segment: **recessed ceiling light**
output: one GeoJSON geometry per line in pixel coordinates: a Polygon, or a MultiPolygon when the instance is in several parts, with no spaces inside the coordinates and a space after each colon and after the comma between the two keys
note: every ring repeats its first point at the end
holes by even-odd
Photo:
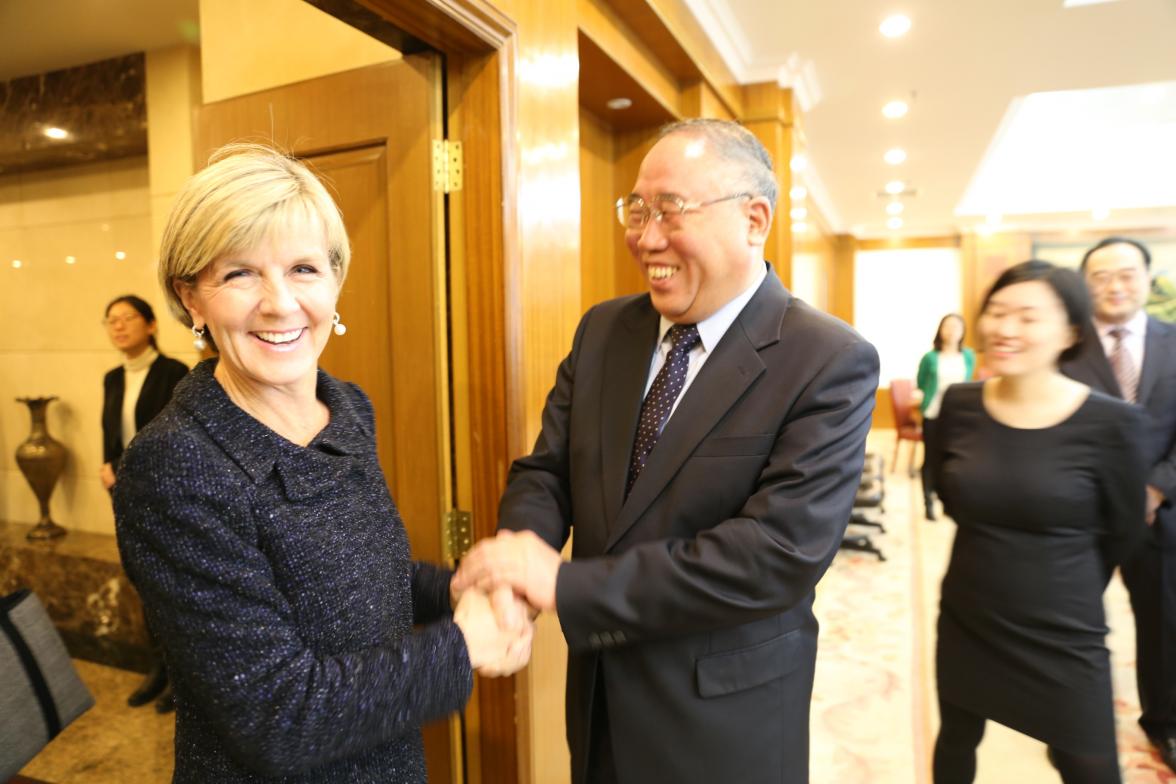
{"type": "Polygon", "coordinates": [[[803,154],[798,154],[793,156],[790,162],[790,167],[793,172],[802,172],[806,170],[808,166],[808,158],[803,154]]]}
{"type": "Polygon", "coordinates": [[[48,127],[43,130],[43,133],[46,137],[57,140],[61,140],[66,139],[69,135],[68,131],[58,127],[48,127]]]}
{"type": "Polygon", "coordinates": [[[1093,220],[1098,221],[1106,220],[1110,214],[1110,209],[1104,206],[1095,208],[1091,212],[1093,220]]]}
{"type": "Polygon", "coordinates": [[[905,101],[899,100],[894,100],[885,104],[882,110],[883,115],[889,119],[898,119],[903,117],[909,112],[909,106],[905,101]]]}
{"type": "Polygon", "coordinates": [[[625,97],[617,97],[607,101],[606,106],[611,110],[622,110],[630,108],[632,105],[632,100],[625,97]]]}
{"type": "Polygon", "coordinates": [[[904,224],[903,219],[899,217],[892,217],[887,220],[886,224],[889,229],[896,230],[902,228],[904,224]]]}
{"type": "Polygon", "coordinates": [[[890,215],[894,216],[902,214],[904,212],[905,206],[901,201],[893,201],[886,205],[886,212],[890,215]]]}
{"type": "Polygon", "coordinates": [[[115,252],[114,256],[116,260],[124,260],[126,257],[126,253],[120,250],[115,252]]]}
{"type": "Polygon", "coordinates": [[[902,164],[907,158],[907,154],[904,149],[895,147],[886,151],[884,155],[884,159],[887,164],[894,165],[902,164]]]}
{"type": "Polygon", "coordinates": [[[75,265],[77,260],[75,256],[69,255],[64,258],[66,265],[75,265]]]}
{"type": "Polygon", "coordinates": [[[807,197],[807,189],[802,186],[793,186],[790,191],[790,196],[792,201],[804,201],[807,197]]]}
{"type": "Polygon", "coordinates": [[[895,195],[902,193],[905,189],[905,183],[901,180],[892,180],[886,184],[885,191],[890,194],[895,195]]]}
{"type": "Polygon", "coordinates": [[[13,259],[10,265],[15,269],[20,269],[23,265],[22,261],[18,259],[13,259]]]}
{"type": "Polygon", "coordinates": [[[1083,6],[1100,4],[1109,2],[1113,2],[1116,0],[1064,0],[1063,4],[1063,8],[1071,8],[1083,6]]]}
{"type": "Polygon", "coordinates": [[[879,28],[880,32],[886,37],[891,38],[896,38],[904,35],[911,29],[911,20],[907,16],[900,14],[895,14],[886,18],[881,24],[879,28]]]}
{"type": "Polygon", "coordinates": [[[804,207],[796,207],[791,209],[790,216],[794,221],[803,221],[807,216],[807,209],[804,207]]]}
{"type": "Polygon", "coordinates": [[[792,225],[792,232],[796,234],[805,233],[808,228],[806,223],[802,222],[794,222],[792,225]]]}
{"type": "Polygon", "coordinates": [[[1002,221],[1002,215],[994,213],[986,216],[985,221],[987,225],[991,227],[995,227],[1000,225],[1002,221]]]}

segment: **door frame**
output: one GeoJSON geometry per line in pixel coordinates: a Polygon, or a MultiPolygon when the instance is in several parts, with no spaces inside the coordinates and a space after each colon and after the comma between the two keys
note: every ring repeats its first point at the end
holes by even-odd
{"type": "MultiPolygon", "coordinates": [[[[414,39],[444,54],[448,139],[462,142],[466,162],[463,189],[449,196],[450,330],[455,494],[460,507],[472,511],[474,540],[493,535],[497,527],[497,509],[511,460],[526,450],[522,341],[523,335],[520,236],[517,208],[517,27],[513,20],[485,0],[308,0],[312,5],[397,48],[410,51],[414,39]]],[[[530,730],[521,677],[477,679],[466,715],[466,768],[468,784],[529,782],[530,730]]]]}

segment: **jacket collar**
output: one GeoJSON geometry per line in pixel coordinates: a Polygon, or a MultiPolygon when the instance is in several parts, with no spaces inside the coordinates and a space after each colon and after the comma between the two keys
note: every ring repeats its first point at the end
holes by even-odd
{"type": "Polygon", "coordinates": [[[351,470],[355,461],[338,458],[361,455],[372,450],[372,431],[356,404],[356,393],[320,369],[317,376],[316,395],[328,408],[330,416],[327,426],[305,447],[290,442],[248,414],[231,400],[214,376],[217,359],[213,358],[197,364],[175,390],[176,404],[187,410],[215,443],[257,484],[268,477],[276,468],[288,498],[295,500],[316,495],[351,470]]]}

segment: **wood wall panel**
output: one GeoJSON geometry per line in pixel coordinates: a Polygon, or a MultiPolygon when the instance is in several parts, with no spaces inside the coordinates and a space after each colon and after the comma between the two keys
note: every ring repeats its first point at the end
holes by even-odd
{"type": "MultiPolygon", "coordinates": [[[[629,27],[618,13],[604,0],[577,0],[577,23],[581,32],[594,42],[604,51],[634,80],[674,117],[682,117],[682,105],[680,84],[677,78],[649,48],[644,40],[633,28],[629,27]]],[[[585,71],[582,75],[586,79],[598,79],[601,75],[585,71]]]]}
{"type": "Polygon", "coordinates": [[[580,110],[581,235],[581,309],[585,310],[597,303],[613,297],[615,289],[616,244],[614,238],[621,228],[615,220],[609,199],[615,199],[618,192],[615,182],[616,145],[612,129],[584,108],[580,110]]]}

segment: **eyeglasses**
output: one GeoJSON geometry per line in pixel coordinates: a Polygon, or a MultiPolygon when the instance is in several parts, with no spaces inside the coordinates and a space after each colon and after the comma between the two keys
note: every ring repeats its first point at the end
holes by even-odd
{"type": "Polygon", "coordinates": [[[136,320],[143,317],[136,313],[123,316],[114,316],[103,319],[102,324],[109,328],[113,328],[118,326],[132,323],[136,320]]]}
{"type": "Polygon", "coordinates": [[[1130,286],[1139,282],[1143,277],[1140,271],[1136,269],[1126,269],[1113,272],[1109,271],[1100,271],[1089,275],[1088,278],[1093,288],[1100,289],[1105,288],[1110,285],[1113,281],[1125,286],[1130,286]]]}
{"type": "Polygon", "coordinates": [[[661,194],[654,197],[649,203],[635,194],[617,199],[615,206],[618,221],[626,230],[639,231],[645,227],[651,218],[660,225],[670,230],[680,228],[687,213],[718,203],[743,198],[753,198],[753,193],[741,192],[701,202],[687,202],[675,194],[661,194]]]}

